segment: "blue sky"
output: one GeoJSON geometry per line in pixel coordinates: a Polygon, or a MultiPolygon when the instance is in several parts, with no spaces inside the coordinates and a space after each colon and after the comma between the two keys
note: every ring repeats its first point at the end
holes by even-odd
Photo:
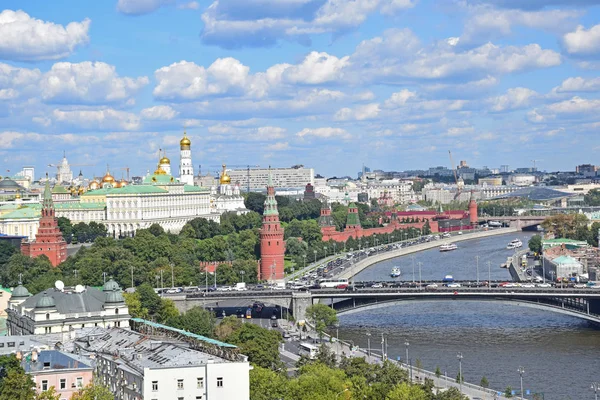
{"type": "Polygon", "coordinates": [[[109,163],[113,170],[126,166],[139,175],[155,168],[159,148],[165,149],[173,164],[179,163],[178,144],[185,126],[191,139],[194,165],[213,172],[221,163],[284,166],[304,164],[325,175],[355,174],[363,163],[375,169],[402,170],[449,164],[447,152],[476,166],[530,166],[534,158],[543,170],[572,169],[579,163],[600,163],[597,156],[600,149],[600,0],[201,0],[12,1],[3,0],[0,15],[0,155],[6,170],[17,171],[24,165],[35,165],[38,175],[55,171],[46,165],[60,160],[64,149],[71,163],[94,165],[81,167],[86,175],[102,175],[109,163]]]}

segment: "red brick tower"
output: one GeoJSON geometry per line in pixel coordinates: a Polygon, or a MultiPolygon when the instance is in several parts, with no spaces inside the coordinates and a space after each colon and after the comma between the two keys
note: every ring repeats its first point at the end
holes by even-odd
{"type": "Polygon", "coordinates": [[[36,257],[43,254],[47,256],[53,266],[57,266],[67,258],[67,245],[59,229],[52,198],[52,194],[47,180],[44,192],[42,213],[37,234],[35,240],[30,242],[23,242],[21,246],[22,254],[31,257],[36,257]]]}
{"type": "Polygon", "coordinates": [[[267,196],[264,205],[263,219],[262,226],[260,233],[261,247],[261,257],[259,275],[259,280],[267,280],[271,281],[284,279],[284,255],[285,251],[284,234],[284,229],[281,227],[278,214],[277,203],[275,197],[275,192],[270,171],[269,172],[267,191],[267,196]]]}
{"type": "Polygon", "coordinates": [[[469,216],[472,227],[476,227],[478,224],[478,209],[477,204],[473,197],[473,192],[471,191],[470,199],[468,207],[469,211],[469,216]]]}

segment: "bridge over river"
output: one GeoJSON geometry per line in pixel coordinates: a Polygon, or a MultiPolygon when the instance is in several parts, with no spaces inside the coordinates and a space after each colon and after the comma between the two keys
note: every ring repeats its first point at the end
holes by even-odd
{"type": "Polygon", "coordinates": [[[568,288],[490,288],[486,287],[466,288],[449,288],[441,286],[434,290],[426,290],[422,288],[372,288],[351,290],[333,289],[319,289],[307,291],[274,290],[268,291],[219,292],[168,296],[182,313],[195,306],[219,308],[218,303],[223,307],[230,300],[247,300],[247,304],[257,301],[277,305],[290,311],[298,321],[304,319],[307,307],[318,302],[328,304],[340,314],[387,306],[394,303],[410,301],[463,301],[472,300],[501,302],[569,315],[589,321],[595,325],[600,327],[600,288],[584,288],[580,289],[568,288]]]}

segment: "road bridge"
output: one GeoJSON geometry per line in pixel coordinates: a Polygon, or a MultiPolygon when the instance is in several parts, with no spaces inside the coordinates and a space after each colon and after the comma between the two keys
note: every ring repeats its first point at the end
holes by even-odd
{"type": "Polygon", "coordinates": [[[494,221],[506,223],[509,223],[511,227],[519,229],[523,229],[541,224],[546,218],[546,216],[530,216],[527,215],[523,216],[505,216],[491,217],[493,216],[480,217],[477,219],[481,222],[488,222],[494,221]]]}
{"type": "Polygon", "coordinates": [[[473,287],[449,288],[441,286],[434,290],[426,290],[422,288],[373,288],[357,289],[352,291],[337,289],[319,289],[307,291],[276,290],[270,291],[219,292],[168,296],[183,313],[193,306],[215,306],[217,302],[235,299],[247,299],[249,303],[256,301],[277,305],[290,311],[297,320],[305,319],[305,311],[308,306],[319,302],[329,304],[340,313],[346,313],[375,308],[408,301],[495,301],[565,314],[583,319],[600,327],[600,288],[526,288],[520,287],[510,288],[473,287]]]}

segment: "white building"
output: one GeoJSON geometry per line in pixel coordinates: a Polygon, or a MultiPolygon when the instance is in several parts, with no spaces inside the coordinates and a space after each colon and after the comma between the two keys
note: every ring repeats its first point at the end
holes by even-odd
{"type": "Polygon", "coordinates": [[[64,288],[64,284],[58,280],[56,287],[31,296],[25,287],[21,285],[14,289],[7,308],[7,329],[9,335],[22,335],[67,332],[73,329],[88,327],[120,327],[127,328],[130,316],[119,286],[114,280],[108,280],[101,291],[91,287],[78,286],[74,288],[64,288]]]}
{"type": "Polygon", "coordinates": [[[179,175],[180,177],[179,181],[187,185],[194,186],[194,172],[191,155],[191,142],[184,131],[184,136],[180,142],[180,160],[179,175]]]}
{"type": "Polygon", "coordinates": [[[213,214],[221,215],[226,212],[234,212],[238,214],[244,214],[250,211],[245,206],[243,197],[241,196],[239,182],[232,186],[230,176],[227,174],[226,165],[223,165],[223,170],[221,174],[218,187],[215,186],[211,187],[211,209],[213,214]]]}
{"type": "Polygon", "coordinates": [[[65,154],[60,164],[57,166],[57,170],[56,179],[59,184],[62,183],[71,183],[73,177],[71,169],[65,154]]]}
{"type": "Polygon", "coordinates": [[[536,178],[534,175],[520,174],[513,174],[508,177],[508,181],[507,184],[518,186],[528,186],[532,185],[536,182],[536,178]]]}
{"type": "Polygon", "coordinates": [[[391,197],[395,204],[408,204],[417,200],[414,192],[412,189],[412,181],[408,181],[397,179],[392,179],[390,180],[385,180],[374,182],[369,182],[366,187],[365,190],[368,195],[369,199],[377,199],[381,197],[385,194],[391,197]]]}
{"type": "Polygon", "coordinates": [[[245,189],[248,187],[248,176],[250,181],[250,191],[263,190],[266,188],[268,181],[269,169],[271,172],[274,186],[280,188],[303,188],[309,183],[314,184],[314,169],[310,168],[298,167],[296,168],[260,168],[240,169],[233,169],[228,172],[230,177],[233,182],[239,182],[240,186],[245,189]]]}
{"type": "Polygon", "coordinates": [[[133,318],[134,325],[146,323],[151,326],[147,334],[115,328],[103,333],[76,339],[74,343],[74,351],[83,355],[93,356],[96,361],[96,376],[118,399],[127,400],[249,400],[249,364],[245,356],[239,354],[235,346],[165,326],[133,318]],[[164,332],[179,336],[179,341],[171,338],[160,339],[158,335],[164,332]]]}

